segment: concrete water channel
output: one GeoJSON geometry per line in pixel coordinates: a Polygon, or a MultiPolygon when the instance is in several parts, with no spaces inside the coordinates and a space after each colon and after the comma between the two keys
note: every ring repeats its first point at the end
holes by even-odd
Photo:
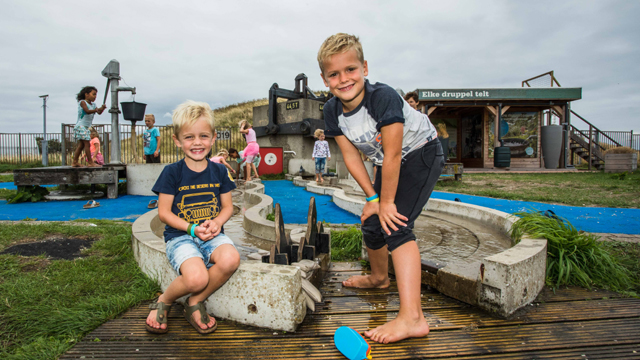
{"type": "MultiPolygon", "coordinates": [[[[463,203],[432,199],[427,205],[415,228],[422,259],[422,282],[445,295],[506,317],[531,302],[544,286],[546,255],[546,240],[525,238],[515,245],[507,231],[515,220],[510,214],[463,203]]],[[[237,214],[225,225],[225,231],[237,244],[243,259],[239,269],[226,284],[209,298],[206,308],[218,317],[250,325],[278,330],[293,331],[303,322],[307,309],[301,272],[297,267],[270,264],[249,260],[251,253],[269,250],[275,240],[274,222],[265,218],[274,211],[274,199],[265,194],[265,186],[254,180],[232,194],[237,214]]],[[[159,220],[155,209],[140,217],[133,225],[133,240],[134,254],[142,270],[160,283],[163,290],[177,275],[167,262],[162,237],[163,225],[159,220]]],[[[292,184],[305,187],[310,193],[331,196],[333,204],[353,214],[360,214],[364,203],[363,194],[353,181],[342,180],[335,186],[321,186],[298,177],[293,179],[292,184]]],[[[306,224],[286,224],[285,229],[294,242],[305,234],[306,224]]]]}

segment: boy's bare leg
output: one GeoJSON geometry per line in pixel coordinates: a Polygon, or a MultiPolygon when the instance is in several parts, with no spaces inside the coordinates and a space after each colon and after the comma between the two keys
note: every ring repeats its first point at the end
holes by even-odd
{"type": "Polygon", "coordinates": [[[372,330],[364,332],[366,336],[379,343],[390,343],[413,337],[421,337],[426,336],[429,332],[429,326],[423,314],[421,307],[421,261],[418,247],[416,241],[410,241],[400,246],[392,252],[395,274],[399,293],[400,303],[400,309],[396,318],[389,322],[372,330]]]}
{"type": "MultiPolygon", "coordinates": [[[[201,301],[205,300],[214,292],[218,289],[231,277],[238,267],[240,263],[240,256],[237,250],[232,245],[226,244],[222,244],[211,254],[211,259],[214,264],[208,271],[208,275],[209,281],[206,287],[202,291],[193,293],[189,298],[189,306],[194,305],[201,301]]],[[[204,330],[211,327],[215,324],[215,319],[211,316],[209,324],[202,324],[199,311],[195,311],[192,316],[193,320],[204,330]]]]}
{"type": "MultiPolygon", "coordinates": [[[[197,257],[192,257],[183,262],[180,268],[182,275],[178,276],[168,287],[164,293],[160,295],[158,301],[170,305],[177,299],[185,295],[201,291],[207,287],[209,280],[209,276],[205,265],[201,258],[197,257]]],[[[165,329],[168,326],[165,324],[159,324],[156,320],[156,316],[157,310],[151,310],[146,321],[146,323],[152,327],[165,329]]]]}
{"type": "Polygon", "coordinates": [[[367,249],[371,268],[371,274],[367,275],[353,276],[341,283],[346,287],[367,288],[385,288],[389,287],[390,281],[388,275],[388,250],[386,245],[378,250],[367,249]]]}

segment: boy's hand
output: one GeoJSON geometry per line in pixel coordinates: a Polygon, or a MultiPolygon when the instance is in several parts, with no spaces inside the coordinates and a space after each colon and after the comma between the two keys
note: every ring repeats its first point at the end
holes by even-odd
{"type": "Polygon", "coordinates": [[[366,202],[364,208],[363,207],[363,212],[361,216],[361,223],[364,224],[364,221],[371,216],[379,213],[379,202],[366,202]]]}
{"type": "Polygon", "coordinates": [[[195,231],[194,229],[195,234],[200,240],[205,241],[211,240],[214,236],[210,234],[209,225],[206,223],[211,220],[208,220],[201,224],[197,226],[196,225],[195,231]]]}
{"type": "Polygon", "coordinates": [[[207,234],[211,237],[207,240],[209,240],[220,234],[220,233],[222,226],[215,221],[216,220],[207,220],[201,225],[206,227],[207,234]]]}
{"type": "Polygon", "coordinates": [[[158,157],[159,155],[159,150],[156,150],[154,153],[154,157],[158,157]]]}
{"type": "Polygon", "coordinates": [[[398,231],[396,224],[402,226],[406,226],[406,223],[402,222],[408,220],[408,218],[397,212],[396,204],[392,203],[380,203],[378,215],[380,220],[381,225],[386,234],[389,235],[391,234],[390,228],[394,230],[394,231],[398,231]]]}

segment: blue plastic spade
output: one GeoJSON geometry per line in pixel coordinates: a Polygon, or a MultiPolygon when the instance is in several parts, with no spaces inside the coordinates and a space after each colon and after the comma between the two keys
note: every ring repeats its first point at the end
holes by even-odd
{"type": "Polygon", "coordinates": [[[334,334],[334,343],[338,350],[347,358],[351,360],[357,360],[372,359],[370,352],[371,352],[370,346],[360,334],[351,328],[346,326],[342,326],[337,329],[334,334]]]}

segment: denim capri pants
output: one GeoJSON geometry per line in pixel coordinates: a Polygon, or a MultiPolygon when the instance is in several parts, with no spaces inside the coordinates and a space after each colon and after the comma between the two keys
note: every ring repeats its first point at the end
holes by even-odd
{"type": "Polygon", "coordinates": [[[211,255],[220,245],[229,244],[235,247],[232,240],[224,234],[221,233],[209,241],[203,241],[196,237],[193,237],[187,234],[173,238],[166,243],[166,253],[171,265],[177,273],[181,275],[180,268],[183,262],[190,258],[196,257],[201,258],[208,270],[213,264],[211,261],[211,255]]]}
{"type": "Polygon", "coordinates": [[[326,158],[320,158],[316,157],[315,160],[315,173],[318,174],[323,174],[324,172],[326,162],[326,158]]]}

